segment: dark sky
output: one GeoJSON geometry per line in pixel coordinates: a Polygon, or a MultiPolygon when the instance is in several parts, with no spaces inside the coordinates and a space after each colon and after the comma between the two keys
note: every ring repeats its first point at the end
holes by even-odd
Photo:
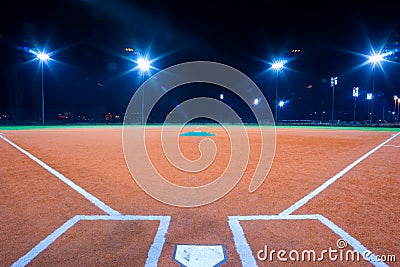
{"type": "MultiPolygon", "coordinates": [[[[394,40],[399,40],[399,5],[394,1],[378,1],[372,6],[365,1],[272,1],[193,1],[68,0],[50,1],[10,1],[6,0],[0,9],[1,85],[0,113],[14,114],[19,118],[36,118],[40,115],[41,95],[40,69],[37,61],[26,63],[32,56],[23,51],[23,47],[45,47],[49,51],[55,51],[52,62],[45,68],[46,112],[50,118],[58,113],[68,111],[85,114],[123,113],[130,98],[140,83],[139,76],[132,72],[125,74],[133,65],[129,58],[134,59],[135,55],[124,52],[124,47],[131,47],[142,54],[149,50],[152,58],[159,58],[152,65],[160,69],[191,60],[209,60],[227,64],[240,70],[253,79],[263,91],[271,105],[275,104],[274,77],[271,72],[265,71],[274,57],[289,56],[292,49],[302,49],[300,53],[290,61],[280,78],[280,96],[289,101],[282,115],[286,119],[312,119],[331,109],[331,89],[329,80],[332,75],[340,77],[336,94],[337,116],[345,120],[352,119],[353,105],[351,91],[353,86],[360,86],[362,95],[371,90],[371,69],[367,66],[352,70],[367,60],[359,54],[369,54],[371,47],[377,49],[394,40]]],[[[390,111],[393,95],[400,92],[399,64],[387,62],[375,72],[376,109],[390,111]]],[[[360,97],[359,121],[367,114],[367,102],[360,97]]],[[[204,94],[212,95],[214,89],[203,89],[204,94]]],[[[165,101],[176,102],[177,93],[165,101]]]]}

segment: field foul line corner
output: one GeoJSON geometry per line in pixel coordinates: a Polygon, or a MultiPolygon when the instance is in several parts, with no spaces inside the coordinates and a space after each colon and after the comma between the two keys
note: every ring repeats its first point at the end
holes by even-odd
{"type": "Polygon", "coordinates": [[[291,206],[280,213],[280,215],[289,215],[301,207],[332,184],[357,165],[365,159],[367,158],[374,153],[379,149],[395,138],[400,135],[400,131],[399,133],[395,134],[362,156],[346,167],[338,173],[329,179],[320,186],[310,193],[291,206]]]}
{"type": "Polygon", "coordinates": [[[25,266],[31,262],[36,257],[53,243],[69,229],[73,227],[77,222],[85,220],[90,221],[110,220],[119,221],[159,221],[160,223],[157,232],[148,252],[148,256],[144,267],[156,267],[162,251],[166,238],[166,236],[170,222],[170,216],[150,216],[128,215],[76,215],[70,219],[39,243],[27,253],[11,265],[11,267],[16,267],[25,266]]]}
{"type": "Polygon", "coordinates": [[[0,134],[0,139],[2,139],[21,152],[31,159],[46,170],[55,176],[60,180],[69,186],[77,192],[83,196],[97,207],[104,211],[106,213],[110,215],[121,215],[119,212],[113,209],[97,198],[88,192],[60,173],[27,151],[17,145],[5,137],[0,134]]]}
{"type": "Polygon", "coordinates": [[[326,226],[353,247],[362,257],[366,251],[371,252],[368,256],[368,259],[371,264],[377,267],[387,267],[387,264],[378,260],[377,256],[369,250],[356,239],[324,216],[320,214],[291,215],[284,215],[280,214],[278,215],[265,215],[243,216],[228,216],[228,223],[233,235],[234,243],[242,264],[242,266],[253,267],[258,267],[257,263],[249,244],[248,243],[243,230],[240,224],[240,221],[251,221],[262,220],[266,221],[271,220],[317,220],[326,226]]]}

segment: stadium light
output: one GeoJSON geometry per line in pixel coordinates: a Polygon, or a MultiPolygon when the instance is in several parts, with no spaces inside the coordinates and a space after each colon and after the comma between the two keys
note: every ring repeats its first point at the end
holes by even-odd
{"type": "Polygon", "coordinates": [[[253,102],[254,105],[258,105],[260,100],[257,98],[255,98],[253,102]]]}
{"type": "Polygon", "coordinates": [[[282,100],[280,101],[279,102],[279,107],[282,108],[285,104],[286,103],[282,100]]]}
{"type": "Polygon", "coordinates": [[[37,54],[37,58],[41,61],[46,61],[50,59],[50,56],[47,54],[43,52],[41,52],[37,54]]]}
{"type": "Polygon", "coordinates": [[[137,60],[138,67],[141,72],[148,72],[150,70],[151,64],[149,60],[145,58],[142,58],[142,57],[137,60]]]}
{"type": "Polygon", "coordinates": [[[338,78],[336,77],[331,77],[331,81],[332,93],[332,124],[334,121],[334,95],[335,87],[337,84],[337,82],[338,78]]]}
{"type": "MultiPolygon", "coordinates": [[[[136,62],[137,62],[137,66],[141,75],[142,81],[141,80],[142,85],[144,81],[144,74],[149,72],[151,67],[151,61],[146,57],[147,58],[141,57],[139,57],[136,62]]],[[[142,99],[141,118],[141,123],[144,124],[144,88],[142,88],[142,99]]]]}
{"type": "Polygon", "coordinates": [[[50,58],[49,54],[48,54],[43,51],[38,53],[37,52],[36,57],[40,60],[41,68],[41,85],[42,103],[42,124],[43,126],[45,121],[44,114],[44,63],[51,59],[50,58]]]}
{"type": "Polygon", "coordinates": [[[367,120],[369,116],[371,120],[371,124],[372,122],[372,113],[370,111],[370,104],[369,102],[371,102],[373,98],[373,94],[371,93],[367,93],[366,99],[368,100],[368,104],[367,103],[368,107],[368,113],[367,120]]]}
{"type": "Polygon", "coordinates": [[[368,62],[371,63],[375,64],[379,63],[384,60],[384,56],[386,55],[382,54],[375,54],[375,53],[371,55],[368,58],[368,62]]]}
{"type": "Polygon", "coordinates": [[[275,89],[276,93],[275,115],[275,119],[277,123],[278,121],[278,87],[278,83],[279,73],[284,67],[285,62],[281,60],[280,60],[271,64],[271,68],[276,71],[276,85],[275,89]]]}
{"type": "Polygon", "coordinates": [[[224,98],[224,96],[221,92],[220,96],[220,100],[223,100],[224,98]]]}
{"type": "Polygon", "coordinates": [[[280,61],[276,62],[271,65],[272,69],[277,70],[279,70],[283,68],[284,67],[284,63],[283,61],[280,61]]]}
{"type": "Polygon", "coordinates": [[[353,120],[354,125],[356,121],[356,101],[359,95],[359,87],[353,87],[353,91],[354,103],[353,120]]]}
{"type": "Polygon", "coordinates": [[[397,99],[398,109],[398,113],[397,117],[399,118],[400,114],[400,98],[397,99]]]}
{"type": "MultiPolygon", "coordinates": [[[[373,64],[372,65],[372,72],[373,70],[372,79],[372,94],[376,93],[375,92],[375,79],[376,65],[378,65],[382,68],[381,62],[384,61],[385,57],[391,54],[391,52],[387,53],[377,53],[373,50],[371,54],[368,57],[367,63],[373,64]]],[[[374,101],[372,97],[371,100],[371,123],[372,123],[374,111],[374,101]]]]}

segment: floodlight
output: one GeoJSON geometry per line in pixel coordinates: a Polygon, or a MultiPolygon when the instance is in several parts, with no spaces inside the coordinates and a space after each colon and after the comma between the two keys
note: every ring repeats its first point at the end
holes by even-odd
{"type": "Polygon", "coordinates": [[[353,97],[358,97],[359,95],[359,87],[353,87],[353,97]]]}
{"type": "Polygon", "coordinates": [[[151,67],[150,65],[150,61],[145,58],[139,58],[137,61],[138,66],[140,70],[140,71],[145,72],[149,71],[150,67],[151,67]]]}
{"type": "Polygon", "coordinates": [[[368,62],[375,64],[380,62],[384,59],[384,55],[382,54],[372,54],[374,55],[370,55],[368,58],[368,62]]]}
{"type": "Polygon", "coordinates": [[[331,77],[331,87],[335,86],[336,84],[337,86],[337,82],[338,78],[336,77],[331,77]]]}
{"type": "Polygon", "coordinates": [[[279,103],[279,107],[283,107],[285,103],[285,102],[281,100],[279,103]]]}
{"type": "Polygon", "coordinates": [[[44,68],[43,63],[50,59],[50,58],[49,54],[48,54],[43,51],[39,52],[40,53],[35,52],[32,50],[30,50],[30,52],[35,54],[38,59],[40,60],[41,66],[41,87],[42,95],[42,123],[44,126],[44,119],[45,121],[44,114],[44,68]]]}
{"type": "Polygon", "coordinates": [[[255,98],[253,102],[254,105],[258,105],[259,103],[259,99],[257,98],[255,98]]]}
{"type": "Polygon", "coordinates": [[[372,93],[367,93],[367,100],[371,100],[373,96],[372,97],[372,93]]]}
{"type": "Polygon", "coordinates": [[[36,55],[39,60],[42,61],[46,61],[50,59],[50,56],[47,54],[43,52],[41,52],[36,55]]]}
{"type": "MultiPolygon", "coordinates": [[[[276,71],[276,83],[275,90],[276,104],[278,104],[278,78],[280,70],[282,70],[284,67],[285,61],[281,60],[277,60],[279,61],[276,61],[271,64],[271,68],[276,71]]],[[[278,106],[275,106],[275,120],[278,121],[278,106]]]]}
{"type": "Polygon", "coordinates": [[[283,61],[279,61],[277,62],[276,62],[271,65],[272,69],[279,70],[283,68],[284,67],[284,63],[283,61]]]}

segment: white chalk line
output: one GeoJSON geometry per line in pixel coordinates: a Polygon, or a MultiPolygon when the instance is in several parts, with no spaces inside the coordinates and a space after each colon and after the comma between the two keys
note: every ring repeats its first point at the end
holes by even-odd
{"type": "MultiPolygon", "coordinates": [[[[256,267],[258,266],[255,258],[245,236],[243,229],[240,225],[239,221],[269,220],[318,220],[352,246],[354,250],[358,252],[362,259],[366,251],[370,251],[356,239],[342,229],[331,221],[320,214],[309,214],[305,215],[265,215],[243,216],[228,216],[228,223],[232,232],[235,246],[241,260],[242,266],[251,267],[256,267]]],[[[386,263],[379,261],[375,254],[372,253],[368,255],[368,262],[377,267],[388,266],[386,263]]]]}
{"type": "Polygon", "coordinates": [[[356,160],[338,173],[334,176],[329,179],[320,186],[310,193],[291,206],[280,213],[280,215],[288,215],[292,213],[301,207],[313,198],[324,190],[330,185],[340,178],[349,171],[365,159],[374,153],[383,146],[395,138],[399,135],[400,135],[400,132],[399,132],[377,146],[356,160]]]}
{"type": "Polygon", "coordinates": [[[389,147],[400,148],[400,146],[392,145],[385,145],[385,147],[389,147]]]}
{"type": "Polygon", "coordinates": [[[121,215],[119,212],[113,209],[97,198],[79,186],[63,175],[49,166],[45,163],[39,159],[17,145],[5,137],[0,134],[0,138],[2,139],[21,152],[37,163],[39,165],[55,176],[87,199],[97,207],[104,211],[106,213],[110,215],[121,215]]]}
{"type": "Polygon", "coordinates": [[[39,243],[27,253],[11,265],[13,267],[25,266],[52,244],[58,238],[77,223],[82,220],[95,221],[104,220],[127,221],[159,221],[160,223],[156,234],[152,244],[148,252],[148,256],[144,267],[156,267],[162,251],[166,238],[165,236],[168,230],[170,220],[170,216],[149,216],[127,215],[116,215],[112,216],[104,215],[76,215],[61,226],[39,243]]]}
{"type": "Polygon", "coordinates": [[[11,265],[13,267],[25,266],[33,259],[44,250],[51,244],[59,237],[78,222],[79,220],[79,216],[75,216],[69,220],[39,243],[27,253],[11,265]]]}
{"type": "Polygon", "coordinates": [[[8,139],[1,135],[0,138],[2,139],[27,156],[48,171],[82,195],[96,206],[111,216],[103,215],[98,215],[88,216],[78,215],[70,219],[41,242],[30,251],[13,264],[12,266],[24,266],[28,263],[49,246],[59,237],[80,220],[159,220],[160,224],[153,242],[149,250],[145,266],[148,267],[157,266],[165,240],[165,236],[169,226],[170,220],[170,216],[146,216],[122,215],[92,195],[57,171],[52,168],[37,158],[8,139]]]}

